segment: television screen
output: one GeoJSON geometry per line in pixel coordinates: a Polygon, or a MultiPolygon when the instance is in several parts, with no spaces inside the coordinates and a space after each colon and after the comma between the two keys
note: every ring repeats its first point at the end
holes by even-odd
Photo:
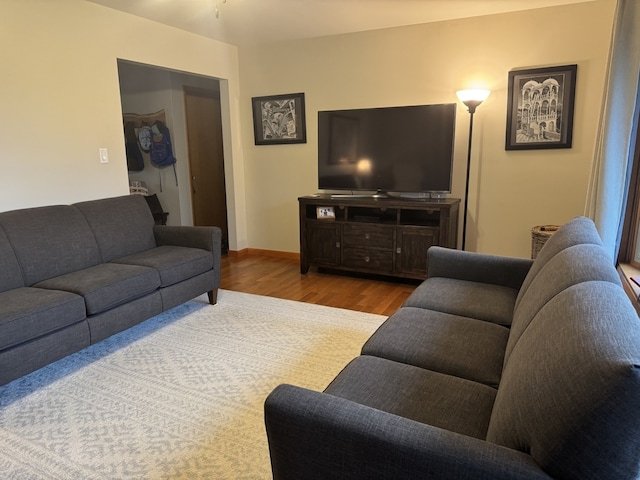
{"type": "Polygon", "coordinates": [[[389,192],[451,192],[451,186],[456,108],[456,103],[446,104],[326,111],[318,111],[318,185],[320,189],[389,192]]]}

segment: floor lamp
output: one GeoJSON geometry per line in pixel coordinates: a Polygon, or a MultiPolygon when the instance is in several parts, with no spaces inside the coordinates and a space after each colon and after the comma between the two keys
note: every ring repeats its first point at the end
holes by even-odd
{"type": "Polygon", "coordinates": [[[466,178],[463,218],[462,246],[462,250],[465,250],[466,241],[467,218],[469,185],[470,177],[471,149],[472,144],[473,118],[476,108],[490,95],[490,90],[474,89],[470,90],[461,90],[456,93],[458,97],[468,108],[470,115],[469,137],[468,142],[466,178]]]}

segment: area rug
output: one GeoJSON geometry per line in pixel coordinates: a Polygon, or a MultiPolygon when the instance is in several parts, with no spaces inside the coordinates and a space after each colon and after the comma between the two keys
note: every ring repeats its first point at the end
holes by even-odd
{"type": "Polygon", "coordinates": [[[263,417],[263,402],[270,391],[280,383],[291,383],[320,391],[357,354],[365,341],[384,320],[383,316],[223,290],[219,292],[217,306],[208,305],[206,295],[162,314],[139,325],[0,388],[0,475],[4,479],[155,479],[239,479],[256,480],[272,478],[263,417]]]}

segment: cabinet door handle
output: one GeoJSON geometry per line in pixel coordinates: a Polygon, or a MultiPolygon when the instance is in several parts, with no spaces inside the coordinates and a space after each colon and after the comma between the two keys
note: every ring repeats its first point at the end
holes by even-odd
{"type": "Polygon", "coordinates": [[[336,242],[336,248],[340,248],[340,242],[336,242]]]}
{"type": "Polygon", "coordinates": [[[396,251],[397,254],[400,254],[401,253],[401,249],[399,246],[396,251]]]}
{"type": "Polygon", "coordinates": [[[370,257],[368,256],[365,257],[365,262],[369,263],[370,261],[370,257]]]}
{"type": "Polygon", "coordinates": [[[370,234],[368,233],[367,232],[364,236],[366,240],[369,240],[370,238],[370,234]]]}

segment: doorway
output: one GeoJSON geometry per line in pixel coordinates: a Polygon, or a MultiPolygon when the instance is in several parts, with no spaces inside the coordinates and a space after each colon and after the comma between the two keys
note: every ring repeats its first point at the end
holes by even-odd
{"type": "Polygon", "coordinates": [[[166,112],[166,123],[171,133],[177,170],[176,177],[172,168],[158,169],[145,156],[143,171],[129,171],[129,183],[138,182],[147,189],[149,195],[156,194],[167,217],[167,225],[218,225],[223,233],[223,248],[228,251],[229,241],[224,166],[222,151],[222,122],[229,122],[221,108],[226,97],[226,82],[221,79],[118,59],[118,68],[122,113],[135,113],[142,114],[162,111],[166,112]],[[193,130],[190,138],[195,140],[191,143],[206,142],[200,147],[189,146],[189,130],[193,130]],[[193,205],[194,197],[206,208],[200,208],[193,205]],[[198,169],[198,165],[214,168],[210,171],[198,169]],[[200,160],[192,163],[191,155],[198,155],[200,160]],[[206,216],[200,214],[208,209],[212,210],[206,216]],[[210,192],[214,195],[204,199],[206,192],[210,192]],[[210,162],[201,159],[210,159],[213,154],[216,158],[210,162]],[[209,178],[209,184],[199,185],[209,178]],[[187,120],[187,110],[192,113],[187,120]],[[192,184],[194,175],[197,182],[192,184]],[[197,194],[193,194],[194,187],[197,194]]]}
{"type": "Polygon", "coordinates": [[[191,199],[193,224],[197,226],[219,226],[222,231],[222,252],[227,252],[229,247],[223,146],[222,120],[219,82],[215,82],[215,89],[184,86],[184,98],[191,199]]]}

